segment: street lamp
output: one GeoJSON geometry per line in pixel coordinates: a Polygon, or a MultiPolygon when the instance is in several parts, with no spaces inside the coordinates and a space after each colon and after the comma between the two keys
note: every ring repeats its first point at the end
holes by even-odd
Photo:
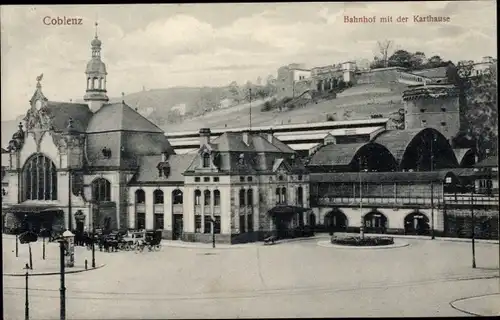
{"type": "Polygon", "coordinates": [[[29,320],[29,298],[28,294],[29,290],[28,284],[29,272],[30,268],[28,264],[27,262],[24,268],[26,270],[25,273],[25,320],[29,320]]]}
{"type": "Polygon", "coordinates": [[[360,199],[360,216],[361,220],[360,229],[360,238],[363,239],[364,239],[364,217],[362,211],[362,200],[363,202],[362,195],[362,172],[366,172],[369,170],[365,169],[366,165],[366,162],[363,162],[360,158],[359,163],[360,167],[359,174],[359,179],[360,199]]]}
{"type": "Polygon", "coordinates": [[[472,234],[472,268],[476,268],[475,253],[475,225],[474,206],[474,199],[475,187],[474,182],[472,182],[471,189],[471,214],[472,234]]]}
{"type": "Polygon", "coordinates": [[[60,318],[61,320],[65,320],[66,310],[66,306],[65,301],[66,303],[65,290],[66,292],[65,283],[65,242],[66,242],[64,238],[63,238],[59,240],[60,248],[60,318]]]}
{"type": "Polygon", "coordinates": [[[213,248],[217,247],[215,245],[215,220],[213,216],[212,215],[210,219],[211,224],[212,238],[212,246],[213,248]]]}

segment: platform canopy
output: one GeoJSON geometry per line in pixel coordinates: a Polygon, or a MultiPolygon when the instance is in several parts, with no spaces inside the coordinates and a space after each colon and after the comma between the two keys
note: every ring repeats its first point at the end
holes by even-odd
{"type": "Polygon", "coordinates": [[[55,211],[61,211],[63,207],[59,205],[49,204],[34,204],[32,203],[28,204],[23,203],[19,204],[16,204],[8,206],[2,208],[2,211],[6,212],[15,213],[37,213],[55,211]]]}

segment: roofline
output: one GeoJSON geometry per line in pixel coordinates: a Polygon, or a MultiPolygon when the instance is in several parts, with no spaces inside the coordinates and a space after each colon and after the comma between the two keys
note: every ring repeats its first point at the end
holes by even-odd
{"type": "Polygon", "coordinates": [[[80,133],[93,134],[111,133],[114,132],[134,132],[149,133],[160,134],[164,134],[164,132],[152,131],[147,131],[129,130],[109,130],[105,131],[101,131],[87,132],[82,132],[80,133]]]}

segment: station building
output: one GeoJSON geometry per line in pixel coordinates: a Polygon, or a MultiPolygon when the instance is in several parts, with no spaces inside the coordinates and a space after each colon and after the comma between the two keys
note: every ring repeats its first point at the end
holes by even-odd
{"type": "MultiPolygon", "coordinates": [[[[5,231],[17,228],[87,231],[97,228],[105,230],[161,229],[165,239],[210,242],[214,233],[217,242],[235,243],[259,240],[271,232],[286,238],[291,230],[308,226],[316,230],[343,231],[357,231],[363,225],[367,232],[428,234],[432,230],[443,235],[460,233],[464,224],[451,218],[466,214],[470,204],[477,206],[481,216],[490,218],[479,222],[486,238],[494,233],[494,221],[498,221],[498,187],[474,193],[463,183],[482,168],[475,168],[475,154],[473,149],[453,149],[449,142],[450,132],[441,132],[440,119],[430,118],[418,108],[430,108],[432,94],[439,92],[438,103],[454,109],[457,102],[454,91],[445,86],[414,87],[404,94],[408,116],[406,130],[388,130],[385,118],[382,124],[367,123],[352,136],[334,131],[354,128],[328,129],[319,145],[316,137],[311,141],[301,141],[316,144],[307,154],[300,154],[290,146],[294,141],[283,142],[271,132],[243,130],[235,132],[221,132],[214,136],[208,128],[199,129],[196,147],[190,135],[189,147],[195,150],[178,155],[163,131],[124,102],[109,103],[106,87],[107,69],[101,58],[101,42],[97,36],[91,43],[92,55],[85,71],[86,77],[85,103],[53,102],[44,96],[40,76],[24,121],[13,135],[2,160],[2,224],[5,231]],[[427,121],[428,126],[422,126],[422,119],[427,121]]],[[[485,179],[498,181],[497,172],[489,168],[485,179]]],[[[434,109],[444,118],[446,110],[434,109]]],[[[448,122],[459,121],[453,114],[448,122]]]]}

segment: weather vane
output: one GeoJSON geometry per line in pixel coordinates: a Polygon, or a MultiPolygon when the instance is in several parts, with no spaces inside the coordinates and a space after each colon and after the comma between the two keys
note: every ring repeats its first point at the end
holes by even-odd
{"type": "Polygon", "coordinates": [[[37,83],[37,88],[40,88],[41,86],[40,81],[41,81],[43,77],[43,73],[39,75],[39,77],[38,75],[36,79],[37,83]]]}

